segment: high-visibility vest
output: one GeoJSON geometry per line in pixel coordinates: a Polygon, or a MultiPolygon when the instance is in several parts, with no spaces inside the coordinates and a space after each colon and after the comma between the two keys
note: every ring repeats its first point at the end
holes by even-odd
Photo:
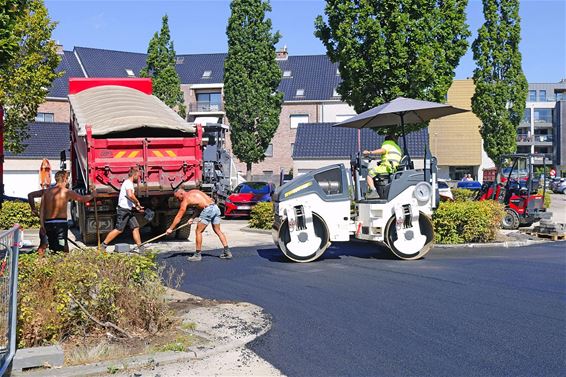
{"type": "Polygon", "coordinates": [[[402,156],[402,152],[400,147],[393,141],[389,140],[385,140],[382,145],[381,148],[387,152],[381,155],[381,165],[387,167],[388,172],[391,173],[395,171],[401,160],[402,156]]]}

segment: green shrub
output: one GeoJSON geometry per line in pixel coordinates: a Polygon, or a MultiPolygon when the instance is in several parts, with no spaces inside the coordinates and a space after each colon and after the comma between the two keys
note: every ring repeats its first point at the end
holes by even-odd
{"type": "Polygon", "coordinates": [[[7,201],[2,204],[2,208],[0,211],[0,229],[9,229],[16,223],[22,226],[24,229],[29,228],[39,228],[40,223],[39,218],[32,213],[28,204],[24,202],[7,201]]]}
{"type": "MultiPolygon", "coordinates": [[[[80,307],[79,303],[96,319],[103,323],[110,322],[131,334],[140,335],[155,332],[170,325],[170,314],[163,298],[164,291],[155,263],[152,259],[143,256],[106,253],[100,253],[94,250],[76,250],[66,254],[45,256],[31,255],[21,255],[19,265],[19,282],[18,339],[20,347],[37,346],[61,341],[75,335],[94,335],[114,330],[104,328],[94,322],[80,307]]],[[[118,332],[114,332],[118,336],[124,336],[118,332]]]]}
{"type": "Polygon", "coordinates": [[[271,229],[274,219],[273,204],[270,202],[262,202],[257,204],[252,208],[251,215],[249,222],[249,226],[252,228],[263,229],[271,229]]]}
{"type": "Polygon", "coordinates": [[[453,195],[455,201],[458,202],[472,201],[474,200],[476,196],[476,192],[468,189],[453,188],[451,191],[453,195]]]}
{"type": "Polygon", "coordinates": [[[504,214],[504,207],[499,203],[489,200],[484,201],[446,202],[441,203],[439,207],[433,215],[433,220],[436,242],[442,244],[480,243],[494,240],[500,227],[500,223],[504,214]]]}

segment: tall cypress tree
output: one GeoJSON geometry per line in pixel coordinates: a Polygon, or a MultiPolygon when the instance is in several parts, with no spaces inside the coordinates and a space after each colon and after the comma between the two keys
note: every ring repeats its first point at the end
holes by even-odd
{"type": "MultiPolygon", "coordinates": [[[[466,20],[465,10],[468,0],[375,0],[371,1],[349,0],[328,0],[325,9],[326,21],[319,15],[315,21],[316,35],[324,44],[331,62],[338,63],[342,81],[337,90],[345,101],[359,113],[400,96],[442,102],[452,82],[455,69],[468,47],[467,38],[470,34],[466,20]]],[[[425,125],[407,125],[407,131],[415,130],[425,125]]]]}
{"type": "Polygon", "coordinates": [[[153,94],[170,107],[174,109],[185,119],[186,113],[186,108],[183,93],[180,87],[181,82],[178,74],[175,69],[176,57],[173,41],[171,41],[170,30],[168,24],[168,16],[164,15],[162,19],[162,27],[160,33],[155,33],[149,43],[147,55],[146,66],[140,72],[140,77],[151,77],[153,85],[153,94]]]}
{"type": "Polygon", "coordinates": [[[516,129],[519,124],[525,109],[528,90],[528,84],[522,70],[521,55],[519,51],[520,33],[519,0],[483,0],[483,10],[485,21],[479,30],[478,36],[472,45],[473,55],[477,65],[473,77],[476,88],[472,101],[472,110],[483,123],[480,127],[484,148],[489,157],[497,163],[499,156],[503,154],[514,153],[516,149],[516,129]]]}
{"type": "Polygon", "coordinates": [[[246,163],[247,179],[251,179],[252,164],[263,160],[266,150],[278,127],[283,95],[276,91],[281,79],[281,71],[276,61],[275,45],[280,39],[279,32],[273,33],[271,19],[266,18],[266,12],[271,11],[270,2],[263,0],[232,0],[231,5],[231,15],[227,25],[228,53],[225,63],[224,78],[224,99],[227,117],[230,123],[233,153],[241,161],[246,163]]]}

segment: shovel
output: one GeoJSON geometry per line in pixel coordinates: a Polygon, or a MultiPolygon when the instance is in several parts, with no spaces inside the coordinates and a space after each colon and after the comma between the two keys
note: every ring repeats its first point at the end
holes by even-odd
{"type": "MultiPolygon", "coordinates": [[[[132,252],[139,253],[139,248],[145,245],[163,237],[167,235],[167,232],[165,232],[161,234],[142,243],[138,246],[134,246],[132,249],[129,244],[125,244],[121,243],[115,245],[115,249],[113,249],[117,252],[132,252]]],[[[178,230],[187,226],[191,225],[192,223],[187,222],[187,223],[181,225],[177,227],[174,231],[178,230]]]]}

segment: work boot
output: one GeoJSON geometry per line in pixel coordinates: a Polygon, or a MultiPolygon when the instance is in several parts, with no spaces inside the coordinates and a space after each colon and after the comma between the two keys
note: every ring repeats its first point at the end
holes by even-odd
{"type": "Polygon", "coordinates": [[[226,248],[219,257],[219,258],[224,259],[230,259],[232,258],[232,254],[230,250],[226,248]]]}
{"type": "Polygon", "coordinates": [[[195,252],[190,256],[186,259],[190,262],[200,262],[202,260],[202,256],[201,253],[197,252],[195,252]]]}

